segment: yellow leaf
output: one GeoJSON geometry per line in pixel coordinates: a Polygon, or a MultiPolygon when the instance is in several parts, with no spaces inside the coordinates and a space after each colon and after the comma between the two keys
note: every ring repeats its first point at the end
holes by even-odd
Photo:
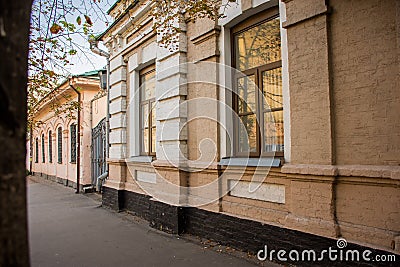
{"type": "Polygon", "coordinates": [[[62,28],[61,26],[55,23],[51,26],[50,31],[52,34],[56,34],[60,32],[62,28]]]}

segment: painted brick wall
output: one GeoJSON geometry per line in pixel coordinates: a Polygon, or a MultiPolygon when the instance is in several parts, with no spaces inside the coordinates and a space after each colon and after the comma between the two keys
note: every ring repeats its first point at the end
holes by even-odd
{"type": "Polygon", "coordinates": [[[379,1],[375,0],[355,1],[337,1],[331,1],[333,10],[332,15],[332,68],[334,92],[335,114],[336,155],[338,164],[396,165],[400,165],[400,67],[400,48],[399,44],[400,32],[400,6],[399,1],[379,1]]]}
{"type": "Polygon", "coordinates": [[[287,29],[288,39],[289,69],[290,88],[291,126],[291,162],[295,164],[332,164],[332,149],[329,80],[327,36],[326,17],[319,16],[292,26],[287,29]]]}

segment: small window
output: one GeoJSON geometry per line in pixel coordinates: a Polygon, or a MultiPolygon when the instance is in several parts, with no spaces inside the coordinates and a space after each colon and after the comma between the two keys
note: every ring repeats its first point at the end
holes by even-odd
{"type": "Polygon", "coordinates": [[[60,126],[57,131],[58,131],[57,136],[57,140],[58,148],[57,146],[58,152],[58,161],[56,162],[61,163],[62,163],[62,129],[60,126]]]}
{"type": "Polygon", "coordinates": [[[70,147],[71,163],[76,163],[76,159],[77,155],[76,151],[77,141],[77,134],[76,130],[77,130],[76,124],[72,124],[70,127],[70,147]]]}
{"type": "Polygon", "coordinates": [[[42,134],[42,163],[45,163],[45,136],[46,135],[42,134]]]}
{"type": "Polygon", "coordinates": [[[52,156],[53,158],[52,149],[52,131],[49,131],[48,138],[49,141],[48,146],[48,159],[49,163],[52,163],[52,156]]]}
{"type": "Polygon", "coordinates": [[[155,155],[156,149],[156,125],[155,92],[155,64],[145,69],[140,72],[140,123],[141,151],[141,155],[155,155]]]}
{"type": "Polygon", "coordinates": [[[37,137],[35,140],[35,163],[38,163],[39,161],[39,140],[37,137]]]}
{"type": "Polygon", "coordinates": [[[235,27],[232,31],[233,49],[233,65],[241,73],[235,76],[234,85],[236,90],[233,98],[234,108],[237,114],[238,118],[235,122],[235,132],[236,136],[235,140],[235,154],[238,156],[251,156],[255,157],[273,155],[283,155],[284,142],[283,123],[282,67],[281,56],[280,21],[277,8],[264,13],[260,16],[256,16],[235,27]]]}

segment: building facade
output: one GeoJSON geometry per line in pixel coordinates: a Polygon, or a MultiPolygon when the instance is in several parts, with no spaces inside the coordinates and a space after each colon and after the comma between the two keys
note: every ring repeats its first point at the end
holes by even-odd
{"type": "Polygon", "coordinates": [[[31,165],[31,170],[34,175],[38,175],[50,180],[56,181],[70,187],[76,188],[77,183],[78,135],[78,113],[77,109],[64,109],[69,105],[75,105],[72,103],[78,103],[78,95],[73,88],[77,89],[80,94],[80,144],[80,160],[79,177],[80,191],[86,186],[92,186],[93,181],[92,172],[92,130],[106,115],[106,97],[102,93],[100,88],[98,72],[94,71],[71,77],[54,90],[38,103],[34,117],[35,126],[33,127],[31,132],[32,136],[28,154],[32,156],[30,160],[32,162],[27,162],[27,169],[31,165]],[[60,108],[56,109],[55,101],[60,108]]]}
{"type": "Polygon", "coordinates": [[[110,50],[110,135],[109,176],[104,188],[103,205],[119,210],[127,209],[147,219],[153,227],[175,233],[191,233],[254,252],[266,245],[273,248],[308,248],[314,244],[332,244],[332,240],[342,237],[350,243],[398,253],[400,249],[400,89],[399,55],[400,6],[398,1],[296,0],[241,0],[227,3],[224,10],[225,16],[216,22],[208,19],[186,20],[180,26],[182,30],[176,39],[176,49],[166,49],[157,44],[157,37],[152,30],[153,20],[149,13],[151,3],[119,0],[109,11],[116,21],[99,37],[110,50]]]}

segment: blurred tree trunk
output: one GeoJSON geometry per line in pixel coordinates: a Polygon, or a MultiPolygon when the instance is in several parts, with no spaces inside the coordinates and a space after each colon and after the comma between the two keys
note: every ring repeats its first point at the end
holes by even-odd
{"type": "Polygon", "coordinates": [[[1,0],[0,5],[0,123],[0,248],[0,266],[29,266],[29,254],[27,222],[26,187],[26,168],[25,164],[26,144],[26,111],[27,65],[30,15],[32,0],[19,0],[5,1],[1,0]]]}

